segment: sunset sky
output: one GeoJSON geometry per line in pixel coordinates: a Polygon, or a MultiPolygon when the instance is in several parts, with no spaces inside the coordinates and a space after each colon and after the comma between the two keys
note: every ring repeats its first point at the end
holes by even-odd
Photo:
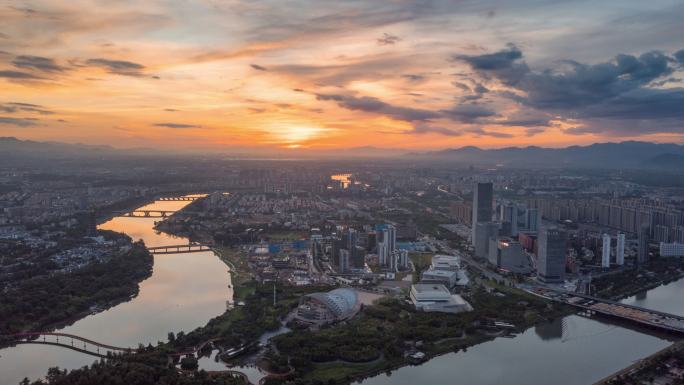
{"type": "Polygon", "coordinates": [[[510,1],[298,0],[34,1],[0,1],[0,136],[129,147],[205,148],[215,150],[242,148],[342,148],[367,146],[391,148],[432,149],[470,145],[490,147],[538,145],[557,146],[629,139],[684,143],[684,1],[639,0],[599,1],[510,1]]]}

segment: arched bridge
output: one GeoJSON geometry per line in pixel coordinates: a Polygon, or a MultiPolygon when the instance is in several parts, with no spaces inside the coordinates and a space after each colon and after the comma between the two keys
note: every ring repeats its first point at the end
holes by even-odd
{"type": "Polygon", "coordinates": [[[150,247],[147,248],[151,254],[168,254],[191,253],[198,252],[211,251],[213,246],[208,244],[194,243],[190,243],[192,244],[172,245],[150,247]]]}
{"type": "Polygon", "coordinates": [[[120,217],[127,217],[160,218],[164,218],[173,214],[176,211],[166,210],[135,210],[131,211],[115,211],[114,214],[120,217]]]}
{"type": "Polygon", "coordinates": [[[119,347],[98,342],[72,334],[55,332],[29,332],[2,336],[13,339],[16,344],[43,344],[64,347],[87,354],[100,357],[107,357],[107,352],[116,353],[135,353],[136,349],[124,347],[119,347]]]}

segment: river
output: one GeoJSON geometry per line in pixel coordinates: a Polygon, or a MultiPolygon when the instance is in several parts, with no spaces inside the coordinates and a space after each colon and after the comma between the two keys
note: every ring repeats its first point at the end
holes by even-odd
{"type": "MultiPolygon", "coordinates": [[[[115,346],[137,347],[139,343],[145,344],[166,341],[168,332],[189,331],[206,324],[208,320],[224,312],[228,301],[233,297],[232,289],[228,287],[231,281],[227,266],[211,252],[155,255],[152,276],[140,283],[140,292],[136,297],[102,312],[82,318],[70,326],[60,329],[60,332],[73,334],[115,346]]],[[[24,344],[0,350],[0,384],[7,385],[17,384],[25,377],[32,379],[42,378],[49,367],[58,366],[62,368],[72,369],[91,364],[97,358],[57,346],[24,344]]],[[[160,219],[146,218],[116,217],[100,225],[100,229],[112,230],[127,234],[134,240],[142,239],[147,246],[155,246],[187,243],[187,239],[175,237],[154,230],[154,221],[160,219]]],[[[138,209],[175,211],[190,203],[186,201],[155,201],[138,209]]]]}

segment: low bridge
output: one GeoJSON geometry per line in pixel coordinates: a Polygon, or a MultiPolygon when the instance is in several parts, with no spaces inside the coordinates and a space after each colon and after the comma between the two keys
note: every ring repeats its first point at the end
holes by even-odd
{"type": "Polygon", "coordinates": [[[172,245],[149,247],[146,249],[152,254],[168,254],[191,253],[198,252],[211,251],[213,245],[196,243],[190,244],[172,245]]]}
{"type": "Polygon", "coordinates": [[[671,333],[684,334],[684,317],[672,314],[649,309],[576,293],[553,290],[544,290],[548,292],[556,293],[552,296],[544,295],[547,298],[567,304],[584,310],[591,314],[597,314],[629,321],[651,328],[666,331],[671,333]]]}
{"type": "Polygon", "coordinates": [[[107,352],[116,353],[135,353],[137,349],[119,347],[97,342],[86,338],[71,334],[55,332],[29,332],[25,333],[20,333],[2,336],[4,338],[12,338],[16,344],[40,344],[58,346],[63,347],[83,353],[99,357],[108,357],[107,352]]]}
{"type": "Polygon", "coordinates": [[[176,211],[166,210],[135,210],[131,211],[115,211],[114,214],[120,217],[127,217],[158,218],[164,218],[173,214],[176,211]]]}
{"type": "Polygon", "coordinates": [[[198,199],[201,197],[189,196],[183,196],[179,197],[162,197],[155,199],[158,201],[193,201],[198,199]]]}

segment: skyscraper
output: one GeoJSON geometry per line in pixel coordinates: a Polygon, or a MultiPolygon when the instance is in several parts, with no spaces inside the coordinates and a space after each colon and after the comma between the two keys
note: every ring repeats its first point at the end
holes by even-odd
{"type": "Polygon", "coordinates": [[[516,204],[511,202],[505,202],[501,207],[501,213],[500,218],[501,222],[505,225],[508,231],[507,235],[513,237],[517,237],[518,233],[518,209],[516,204]]]}
{"type": "Polygon", "coordinates": [[[623,233],[619,233],[617,237],[616,258],[616,263],[621,266],[624,265],[625,240],[625,234],[623,233]]]}
{"type": "Polygon", "coordinates": [[[379,259],[380,266],[385,266],[387,267],[390,262],[389,257],[396,249],[396,227],[389,224],[376,225],[376,238],[377,252],[379,259]]]}
{"type": "Polygon", "coordinates": [[[489,245],[490,239],[498,235],[498,224],[493,222],[482,222],[474,224],[475,230],[475,238],[473,241],[475,251],[475,255],[480,258],[488,258],[489,252],[489,245]]]}
{"type": "Polygon", "coordinates": [[[611,238],[609,234],[604,233],[602,237],[602,253],[601,266],[605,268],[609,268],[610,266],[611,243],[611,238]]]}
{"type": "Polygon", "coordinates": [[[649,256],[649,247],[650,227],[646,224],[642,224],[638,236],[638,249],[637,264],[642,265],[648,262],[649,256]]]}
{"type": "Polygon", "coordinates": [[[566,245],[567,236],[565,232],[557,229],[552,229],[542,228],[539,235],[538,250],[537,276],[540,281],[550,283],[563,283],[565,276],[565,267],[566,245]]]}
{"type": "Polygon", "coordinates": [[[350,254],[348,250],[344,249],[340,249],[339,262],[339,272],[342,273],[347,272],[349,269],[350,258],[350,254]]]}
{"type": "Polygon", "coordinates": [[[540,211],[536,208],[527,208],[524,217],[525,229],[530,232],[537,232],[539,228],[540,220],[541,222],[540,215],[540,211]]]}
{"type": "Polygon", "coordinates": [[[492,219],[493,191],[493,183],[476,183],[473,192],[472,228],[471,235],[471,241],[474,245],[476,240],[477,223],[490,222],[492,219]]]}

